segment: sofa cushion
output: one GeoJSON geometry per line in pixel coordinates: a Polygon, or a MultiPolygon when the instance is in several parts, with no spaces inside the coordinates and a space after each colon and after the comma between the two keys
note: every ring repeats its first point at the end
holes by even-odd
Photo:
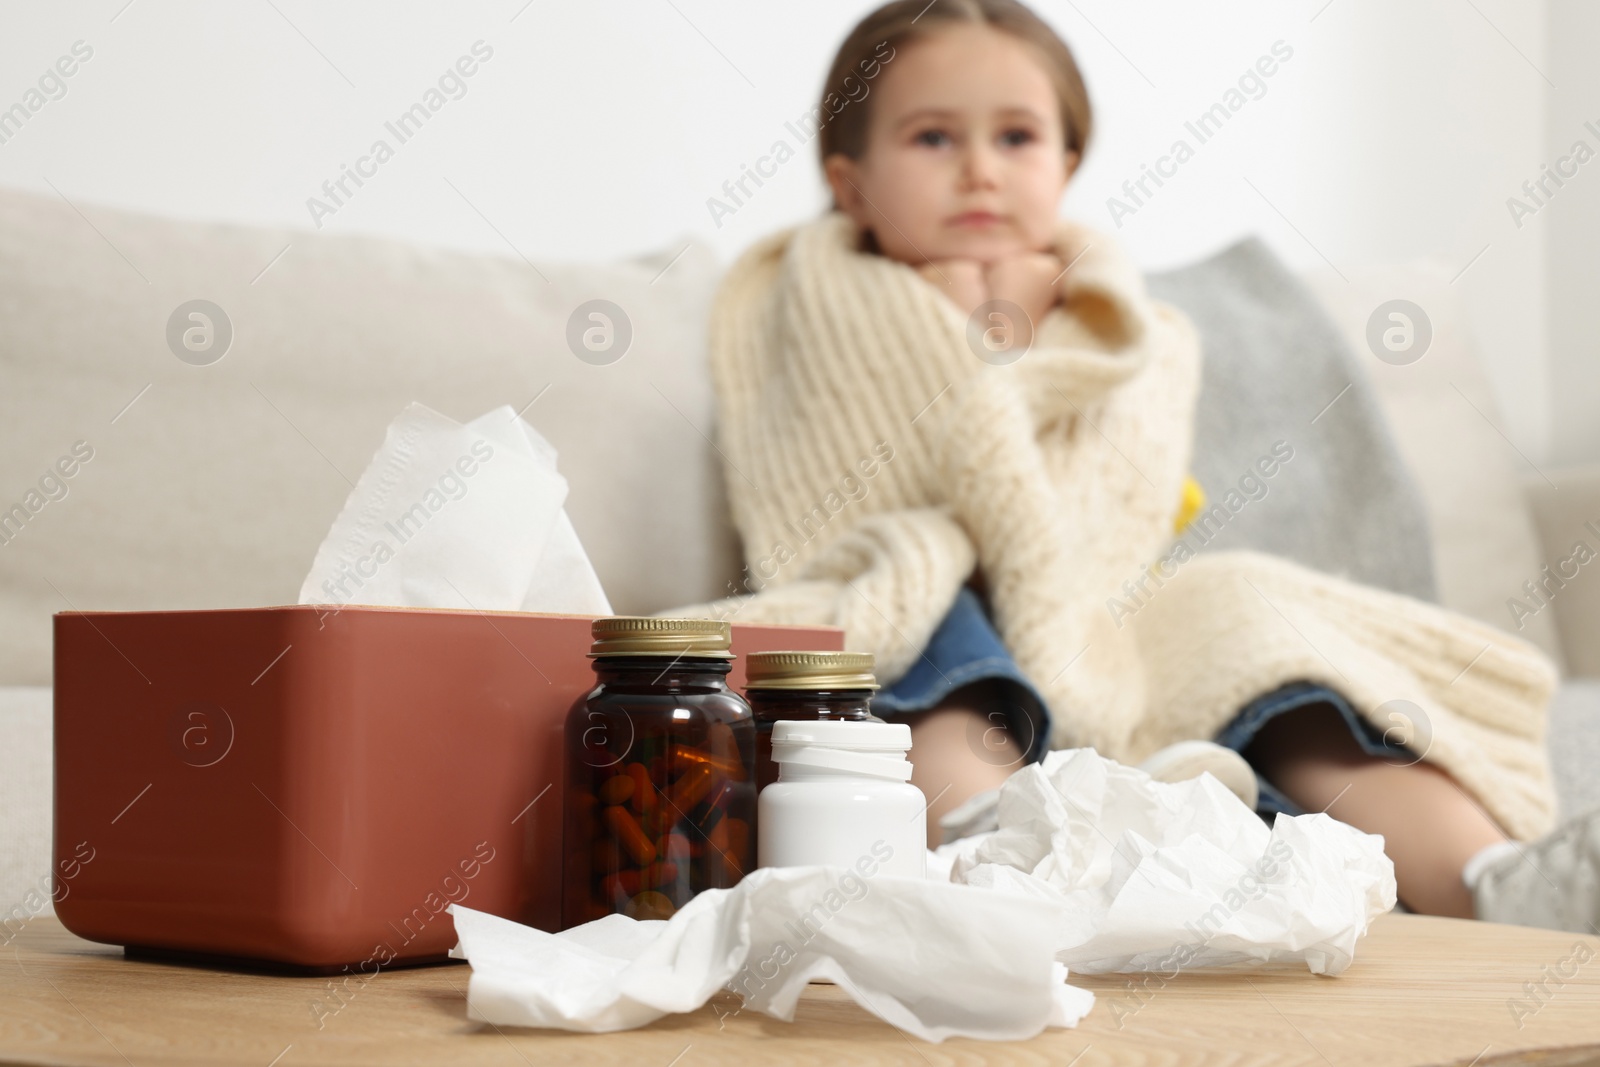
{"type": "Polygon", "coordinates": [[[1540,575],[1542,605],[1528,596],[1521,597],[1530,612],[1553,616],[1570,676],[1600,680],[1600,462],[1560,468],[1548,467],[1539,475],[1525,475],[1522,483],[1541,540],[1542,557],[1550,573],[1540,575]]]}
{"type": "Polygon", "coordinates": [[[0,950],[34,917],[49,912],[51,891],[52,731],[51,689],[40,687],[0,687],[0,779],[0,913],[0,950]]]}
{"type": "Polygon", "coordinates": [[[1569,679],[1556,691],[1550,710],[1549,746],[1561,817],[1565,819],[1600,807],[1600,780],[1595,777],[1594,768],[1600,764],[1600,679],[1569,679]]]}
{"type": "MultiPolygon", "coordinates": [[[[699,245],[648,260],[604,266],[531,265],[519,257],[470,255],[375,239],[173,221],[0,190],[0,374],[0,516],[0,590],[0,684],[46,683],[50,677],[50,615],[57,610],[195,608],[293,603],[319,543],[393,417],[413,399],[462,421],[510,402],[557,447],[570,488],[567,510],[617,611],[649,612],[725,593],[735,552],[714,452],[703,331],[718,265],[699,245]],[[616,363],[579,359],[568,344],[569,320],[580,303],[612,300],[631,320],[632,344],[616,363]],[[221,307],[232,327],[231,344],[218,361],[218,321],[208,353],[185,348],[206,343],[204,322],[180,316],[169,347],[169,321],[180,305],[198,298],[221,307]]],[[[583,318],[576,335],[605,324],[583,318]]]]}
{"type": "Polygon", "coordinates": [[[1307,277],[1360,358],[1361,369],[1374,386],[1405,461],[1416,476],[1431,521],[1440,603],[1530,640],[1560,664],[1563,659],[1553,611],[1522,618],[1507,607],[1509,598],[1526,597],[1523,584],[1538,579],[1545,560],[1518,471],[1529,467],[1505,436],[1492,390],[1474,350],[1464,314],[1447,269],[1425,262],[1408,265],[1346,268],[1343,279],[1323,269],[1307,277]],[[1366,340],[1369,322],[1378,307],[1399,298],[1421,307],[1430,324],[1431,340],[1419,359],[1390,362],[1377,358],[1366,340]]]}
{"type": "Polygon", "coordinates": [[[1193,471],[1212,503],[1223,503],[1232,490],[1228,520],[1185,535],[1192,545],[1205,532],[1204,550],[1252,549],[1291,559],[1318,570],[1423,599],[1435,598],[1433,562],[1428,524],[1415,483],[1395,447],[1382,410],[1346,342],[1307,287],[1257,238],[1248,238],[1196,264],[1148,276],[1151,293],[1181,309],[1194,321],[1203,347],[1202,379],[1196,414],[1193,471]]]}

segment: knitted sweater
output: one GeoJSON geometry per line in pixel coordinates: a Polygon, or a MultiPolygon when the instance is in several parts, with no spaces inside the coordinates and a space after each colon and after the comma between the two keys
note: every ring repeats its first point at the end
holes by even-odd
{"type": "Polygon", "coordinates": [[[710,353],[729,499],[745,550],[749,593],[669,613],[842,626],[848,647],[876,653],[881,681],[893,682],[917,659],[975,565],[982,570],[997,630],[1052,709],[1055,747],[1088,746],[1130,763],[1175,740],[1211,736],[1248,701],[1289,681],[1310,680],[1336,688],[1369,720],[1452,774],[1514,837],[1531,838],[1551,828],[1555,806],[1543,736],[1555,668],[1536,648],[1494,628],[1424,602],[1362,586],[1255,552],[1190,555],[1173,541],[1173,523],[1190,457],[1200,355],[1195,330],[1181,313],[1146,296],[1141,275],[1108,236],[1062,222],[1054,251],[1070,266],[1057,285],[1062,302],[1042,319],[1023,358],[1002,366],[978,357],[963,313],[907,265],[861,250],[855,224],[837,212],[756,245],[729,271],[712,311],[710,353]],[[1149,593],[1130,615],[1123,585],[1132,579],[1149,593]]]}

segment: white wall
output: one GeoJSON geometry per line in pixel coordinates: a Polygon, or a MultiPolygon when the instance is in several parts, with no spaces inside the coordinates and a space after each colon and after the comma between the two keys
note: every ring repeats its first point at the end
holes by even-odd
{"type": "MultiPolygon", "coordinates": [[[[1595,250],[1600,238],[1600,160],[1599,156],[1579,168],[1579,174],[1562,187],[1523,229],[1542,228],[1549,244],[1548,258],[1550,365],[1555,433],[1552,449],[1555,460],[1575,461],[1600,456],[1600,352],[1594,315],[1595,295],[1600,292],[1600,259],[1595,250]]],[[[1600,129],[1600,67],[1595,64],[1594,49],[1600,42],[1600,6],[1589,0],[1552,0],[1549,19],[1550,74],[1558,89],[1552,92],[1547,134],[1551,158],[1567,153],[1579,139],[1600,153],[1600,135],[1585,126],[1590,122],[1600,129]]]]}
{"type": "Polygon", "coordinates": [[[1538,0],[1315,0],[1307,4],[1096,5],[1108,14],[1090,16],[1158,85],[1152,89],[1074,16],[1057,21],[1088,56],[1109,134],[1068,205],[1093,218],[1105,196],[1152,158],[1280,36],[1295,50],[1260,98],[1245,105],[1120,232],[1149,265],[1186,259],[1245,232],[1260,232],[1291,264],[1345,271],[1364,265],[1432,257],[1454,274],[1472,264],[1455,284],[1481,344],[1512,442],[1537,462],[1549,452],[1551,403],[1544,328],[1544,230],[1511,227],[1503,200],[1544,161],[1543,115],[1548,87],[1535,66],[1544,64],[1544,5],[1538,0]]]}
{"type": "MultiPolygon", "coordinates": [[[[809,107],[835,44],[869,2],[825,0],[799,6],[715,0],[621,0],[584,4],[515,0],[450,4],[241,0],[226,4],[176,0],[102,0],[78,4],[0,5],[0,108],[12,104],[43,70],[81,38],[95,54],[17,136],[0,146],[0,184],[59,192],[80,205],[113,204],[184,216],[311,227],[306,200],[356,158],[477,39],[494,48],[493,58],[324,225],[545,259],[617,257],[703,239],[727,258],[766,232],[814,213],[824,201],[810,152],[804,151],[718,228],[705,201],[786,132],[783,122],[809,107]]],[[[1572,429],[1593,406],[1553,405],[1544,302],[1546,220],[1515,230],[1503,202],[1545,159],[1546,0],[1146,0],[1040,0],[1039,7],[1078,50],[1098,109],[1099,136],[1064,208],[1091,223],[1116,230],[1106,202],[1281,38],[1294,51],[1266,87],[1117,231],[1149,266],[1180,262],[1257,231],[1295,265],[1338,267],[1427,256],[1461,268],[1489,246],[1458,283],[1483,343],[1512,441],[1538,461],[1561,439],[1564,450],[1600,455],[1600,442],[1572,429]]]]}

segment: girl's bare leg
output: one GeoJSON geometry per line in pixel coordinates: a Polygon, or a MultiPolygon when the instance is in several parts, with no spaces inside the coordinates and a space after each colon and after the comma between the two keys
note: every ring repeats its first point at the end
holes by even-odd
{"type": "Polygon", "coordinates": [[[913,765],[912,783],[922,790],[929,801],[927,816],[929,847],[936,847],[941,841],[939,818],[979,792],[998,788],[1011,773],[1023,765],[1024,755],[1020,745],[993,713],[1003,705],[992,683],[980,682],[956,690],[936,708],[903,717],[912,729],[912,748],[908,756],[913,765]]]}
{"type": "Polygon", "coordinates": [[[1460,877],[1466,861],[1484,847],[1507,839],[1488,814],[1441,770],[1428,764],[1399,765],[1362,751],[1335,707],[1323,703],[1271,719],[1244,753],[1278,789],[1306,811],[1322,811],[1365,832],[1383,835],[1387,854],[1394,861],[1399,896],[1409,909],[1426,914],[1473,918],[1473,899],[1460,877]]]}

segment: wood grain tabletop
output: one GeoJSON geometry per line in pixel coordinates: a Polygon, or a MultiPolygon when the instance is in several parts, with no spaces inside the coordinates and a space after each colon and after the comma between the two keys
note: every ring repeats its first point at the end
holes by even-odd
{"type": "Polygon", "coordinates": [[[1094,1010],[1076,1029],[1048,1031],[1029,1042],[991,1043],[957,1039],[934,1045],[911,1038],[859,1008],[836,986],[811,985],[792,1024],[740,1009],[738,998],[725,992],[701,1009],[633,1031],[599,1036],[493,1027],[466,1017],[467,965],[457,964],[390,971],[361,984],[125,959],[120,949],[79,940],[50,917],[35,919],[0,951],[0,1063],[65,1065],[193,1064],[292,1067],[307,1064],[564,1064],[684,1067],[727,1063],[956,1065],[971,1064],[1312,1065],[1316,1067],[1411,1065],[1600,1064],[1600,938],[1444,919],[1392,914],[1377,920],[1347,973],[1332,979],[1293,969],[1072,978],[1098,994],[1094,1010]]]}

